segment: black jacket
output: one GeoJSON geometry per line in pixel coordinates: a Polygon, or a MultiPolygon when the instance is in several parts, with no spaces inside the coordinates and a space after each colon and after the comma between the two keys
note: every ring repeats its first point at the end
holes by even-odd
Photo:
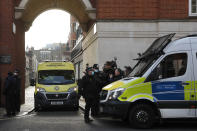
{"type": "Polygon", "coordinates": [[[117,81],[123,78],[123,76],[121,75],[117,75],[119,76],[114,76],[110,79],[110,83],[117,81]]]}
{"type": "Polygon", "coordinates": [[[80,82],[79,86],[80,90],[79,90],[81,95],[85,98],[95,98],[99,97],[100,87],[100,82],[93,76],[85,75],[80,82]]]}
{"type": "Polygon", "coordinates": [[[4,89],[3,94],[7,96],[12,96],[13,97],[15,95],[16,91],[15,84],[15,80],[13,76],[9,75],[6,79],[4,85],[4,89]]]}
{"type": "Polygon", "coordinates": [[[14,76],[13,79],[14,79],[13,83],[14,81],[13,85],[14,84],[16,92],[15,91],[15,96],[17,104],[19,104],[20,106],[21,101],[20,103],[21,89],[21,80],[19,76],[14,76]]]}
{"type": "Polygon", "coordinates": [[[103,78],[105,81],[104,87],[105,86],[111,83],[110,76],[109,78],[110,74],[114,75],[114,69],[110,68],[111,69],[104,69],[103,72],[103,78]]]}

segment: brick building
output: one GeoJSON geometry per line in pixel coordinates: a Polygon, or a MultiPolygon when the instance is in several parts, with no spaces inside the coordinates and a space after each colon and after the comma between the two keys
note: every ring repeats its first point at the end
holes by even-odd
{"type": "Polygon", "coordinates": [[[75,73],[76,79],[78,79],[82,77],[83,73],[83,63],[82,46],[82,42],[84,38],[85,34],[86,33],[82,31],[82,28],[81,28],[79,23],[75,17],[71,15],[70,18],[70,32],[68,38],[68,42],[67,42],[70,48],[71,52],[71,60],[74,64],[75,68],[75,73]]]}
{"type": "MultiPolygon", "coordinates": [[[[197,31],[197,0],[54,0],[0,0],[0,64],[0,76],[3,82],[6,76],[8,71],[17,68],[21,69],[21,75],[23,82],[25,79],[25,48],[24,35],[31,25],[34,19],[41,13],[52,8],[61,9],[70,12],[78,20],[79,24],[85,33],[81,46],[83,71],[87,62],[91,65],[98,62],[101,67],[106,60],[111,60],[115,55],[118,59],[118,64],[121,68],[125,65],[129,65],[133,66],[135,63],[132,59],[137,57],[137,53],[142,52],[150,45],[153,40],[159,36],[173,32],[177,33],[176,37],[196,33],[197,31]]],[[[0,99],[2,105],[5,99],[2,95],[2,88],[1,86],[0,99]]],[[[22,90],[22,98],[24,98],[24,90],[22,90]]],[[[24,88],[24,81],[23,86],[24,88]]]]}

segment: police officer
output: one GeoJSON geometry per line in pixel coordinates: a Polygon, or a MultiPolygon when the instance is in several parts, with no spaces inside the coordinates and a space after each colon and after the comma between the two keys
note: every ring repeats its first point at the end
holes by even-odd
{"type": "Polygon", "coordinates": [[[93,66],[94,76],[96,80],[99,84],[99,86],[98,91],[100,92],[98,92],[99,94],[102,89],[103,86],[104,88],[105,80],[103,76],[103,73],[100,71],[99,70],[98,64],[94,64],[93,66]]]}
{"type": "Polygon", "coordinates": [[[21,98],[20,100],[21,94],[21,80],[19,76],[20,71],[17,69],[14,71],[13,77],[14,81],[14,85],[16,89],[15,98],[15,105],[16,107],[15,108],[16,112],[20,112],[21,98]]]}
{"type": "Polygon", "coordinates": [[[3,94],[5,95],[6,99],[6,108],[7,116],[15,115],[16,111],[15,113],[15,106],[16,108],[15,103],[15,99],[16,87],[15,89],[14,84],[13,73],[11,72],[9,72],[4,84],[4,89],[3,94]]]}
{"type": "Polygon", "coordinates": [[[125,67],[124,76],[124,77],[128,77],[131,72],[132,72],[132,68],[129,66],[125,66],[124,69],[125,67]]]}
{"type": "Polygon", "coordinates": [[[94,77],[98,84],[98,90],[97,94],[95,107],[93,107],[91,111],[92,111],[92,114],[90,114],[94,117],[98,117],[99,113],[99,105],[100,97],[100,93],[106,82],[105,83],[105,79],[103,79],[104,77],[103,78],[103,73],[99,71],[99,69],[98,64],[94,64],[93,67],[93,69],[95,73],[94,72],[94,77]]]}
{"type": "Polygon", "coordinates": [[[83,92],[81,93],[85,99],[86,104],[85,106],[85,110],[84,119],[86,123],[92,122],[93,120],[89,118],[89,113],[91,109],[92,111],[92,108],[94,108],[96,103],[97,103],[99,86],[99,82],[95,79],[94,74],[93,68],[89,67],[87,70],[87,72],[85,76],[84,75],[80,83],[80,90],[83,92]]]}
{"type": "Polygon", "coordinates": [[[110,75],[114,75],[114,73],[113,62],[109,61],[108,61],[104,64],[103,71],[103,76],[105,80],[105,85],[103,86],[110,84],[110,75]]]}
{"type": "Polygon", "coordinates": [[[118,69],[115,69],[115,74],[113,75],[114,74],[110,74],[110,81],[111,83],[119,80],[123,78],[123,72],[120,68],[116,68],[118,69]]]}

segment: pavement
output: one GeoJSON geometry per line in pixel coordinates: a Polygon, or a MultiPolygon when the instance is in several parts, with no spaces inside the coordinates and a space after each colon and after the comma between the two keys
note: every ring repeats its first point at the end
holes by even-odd
{"type": "MultiPolygon", "coordinates": [[[[21,109],[20,113],[19,113],[14,117],[20,117],[26,115],[30,112],[33,111],[34,107],[34,88],[35,90],[34,86],[29,86],[29,87],[25,89],[25,104],[23,104],[21,105],[21,109]]],[[[6,114],[5,108],[0,108],[0,119],[5,119],[8,117],[4,114],[6,114]]]]}
{"type": "MultiPolygon", "coordinates": [[[[21,105],[21,109],[20,113],[16,115],[16,117],[20,117],[26,115],[34,110],[34,88],[35,90],[34,86],[29,86],[29,87],[25,89],[25,104],[21,105]]],[[[81,97],[79,101],[79,105],[80,109],[84,111],[85,107],[85,100],[81,97]]],[[[8,117],[4,115],[6,114],[5,108],[0,108],[0,119],[5,119],[8,117]]]]}

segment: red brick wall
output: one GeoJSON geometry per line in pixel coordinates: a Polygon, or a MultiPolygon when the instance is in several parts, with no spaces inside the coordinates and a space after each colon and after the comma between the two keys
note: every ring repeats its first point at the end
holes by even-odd
{"type": "Polygon", "coordinates": [[[77,19],[73,16],[71,14],[70,19],[70,25],[72,25],[70,29],[70,31],[68,41],[70,45],[68,45],[72,48],[73,48],[72,41],[72,40],[76,40],[76,33],[73,32],[73,23],[76,23],[77,21],[77,19]]]}
{"type": "Polygon", "coordinates": [[[8,72],[10,71],[14,71],[15,68],[20,69],[21,73],[22,84],[21,97],[22,103],[24,103],[24,93],[25,67],[25,53],[24,55],[25,49],[25,40],[24,27],[24,23],[22,23],[19,21],[15,21],[14,18],[14,8],[16,3],[15,2],[17,1],[9,0],[1,1],[0,2],[0,55],[10,55],[11,57],[11,64],[0,64],[0,78],[2,81],[1,80],[0,91],[0,106],[4,105],[5,101],[5,97],[2,95],[3,85],[4,82],[8,72]],[[13,23],[15,23],[16,27],[16,34],[13,33],[13,23]]]}
{"type": "Polygon", "coordinates": [[[97,19],[183,19],[188,17],[188,0],[98,0],[97,3],[97,19]]]}
{"type": "Polygon", "coordinates": [[[160,0],[160,12],[159,14],[161,19],[183,19],[188,17],[189,5],[189,4],[188,0],[160,0]]]}
{"type": "Polygon", "coordinates": [[[26,64],[25,59],[25,31],[24,24],[23,22],[19,20],[15,20],[15,23],[17,28],[15,36],[15,49],[17,54],[16,57],[16,67],[14,67],[20,70],[21,84],[21,102],[24,103],[25,93],[25,68],[26,64]]]}
{"type": "Polygon", "coordinates": [[[15,67],[16,63],[15,55],[14,38],[13,29],[14,13],[14,4],[13,0],[0,0],[0,55],[10,55],[11,57],[11,64],[0,64],[0,76],[2,80],[0,91],[0,105],[4,104],[4,98],[6,98],[2,95],[3,83],[7,75],[8,71],[13,71],[15,67]]]}

